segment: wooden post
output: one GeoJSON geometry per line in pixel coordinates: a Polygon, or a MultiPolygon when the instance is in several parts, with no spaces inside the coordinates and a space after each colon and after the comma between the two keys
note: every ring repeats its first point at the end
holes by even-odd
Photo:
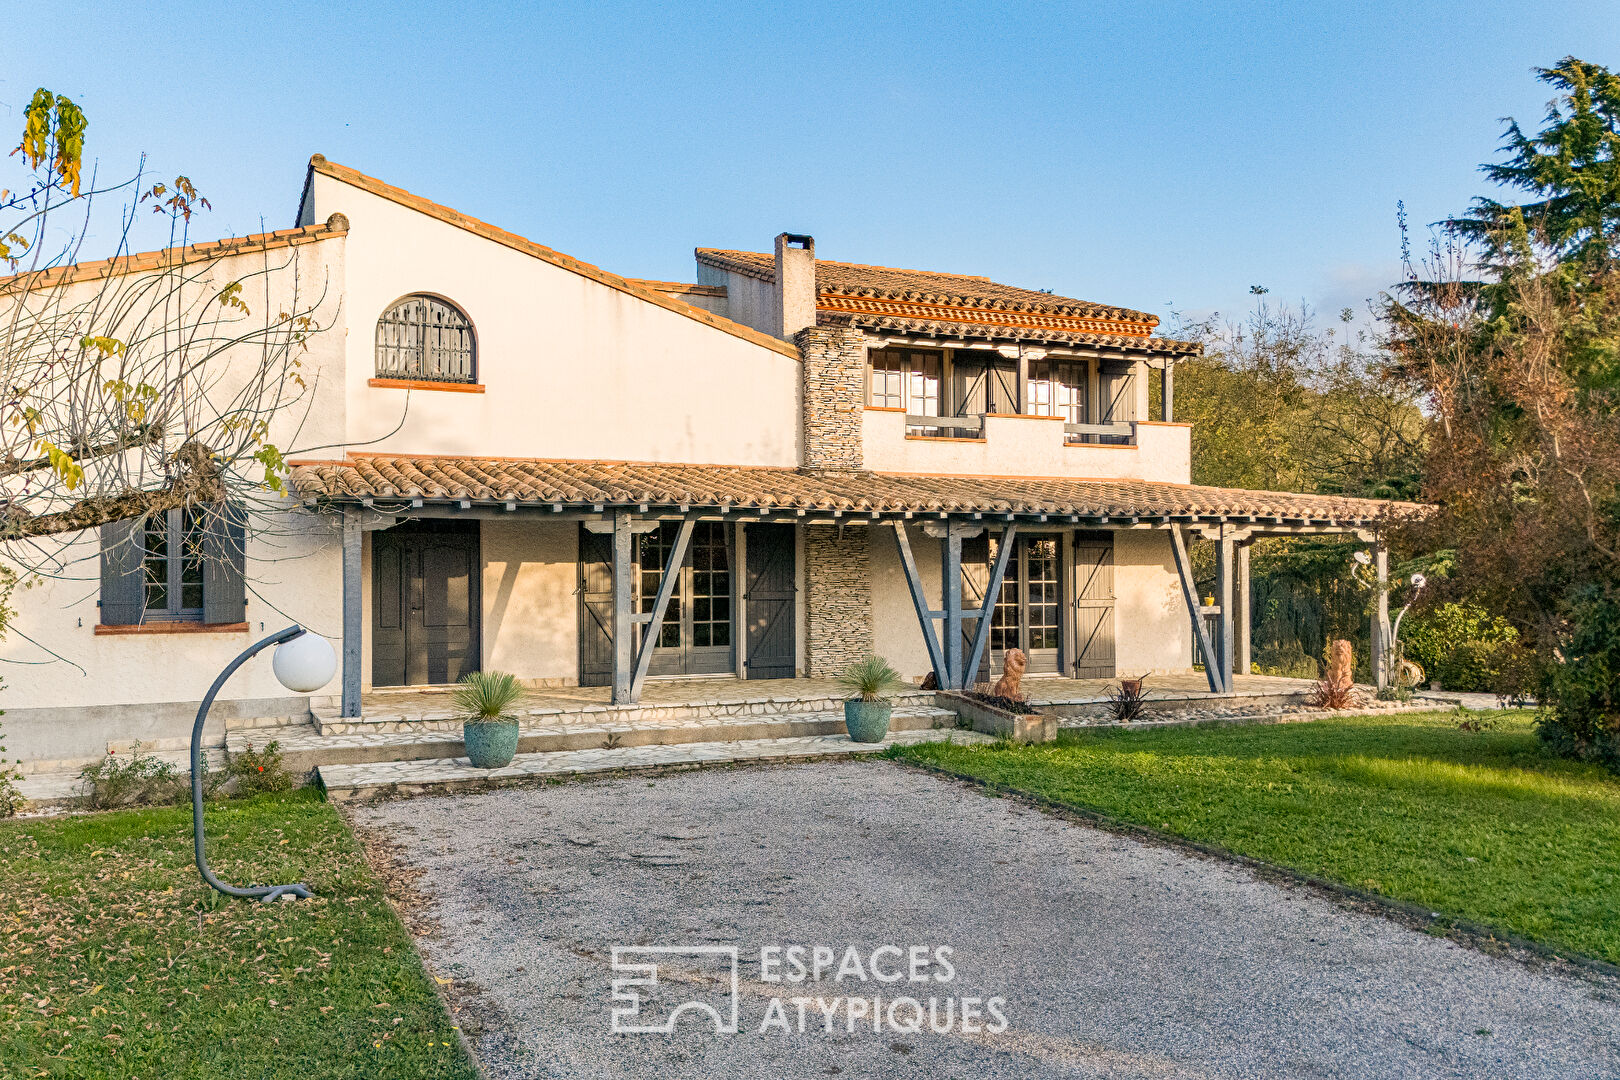
{"type": "Polygon", "coordinates": [[[1028,415],[1030,411],[1029,394],[1029,359],[1020,345],[1017,361],[1017,377],[1018,383],[1016,409],[1022,415],[1028,415]]]}
{"type": "Polygon", "coordinates": [[[1217,600],[1220,610],[1218,621],[1217,661],[1220,671],[1221,693],[1231,695],[1235,659],[1234,640],[1234,562],[1234,542],[1227,526],[1222,526],[1218,546],[1217,571],[1217,600]]]}
{"type": "Polygon", "coordinates": [[[945,688],[960,690],[963,686],[963,670],[961,559],[962,538],[955,522],[948,522],[942,542],[942,605],[944,613],[942,645],[949,682],[940,684],[945,688]]]}
{"type": "Polygon", "coordinates": [[[1205,659],[1205,675],[1212,693],[1222,693],[1214,659],[1216,655],[1200,612],[1200,607],[1182,529],[1179,525],[1170,525],[1170,531],[1173,551],[1185,604],[1190,617],[1194,635],[1199,644],[1205,659]]]}
{"type": "Polygon", "coordinates": [[[945,659],[933,621],[937,616],[928,606],[925,593],[909,543],[905,522],[897,518],[892,522],[898,550],[913,603],[937,683],[943,689],[948,687],[948,672],[945,659]]]}
{"type": "Polygon", "coordinates": [[[1237,635],[1236,672],[1247,675],[1252,673],[1252,605],[1250,563],[1251,540],[1238,545],[1237,552],[1236,604],[1234,624],[1237,635]]]}
{"type": "Polygon", "coordinates": [[[639,701],[650,663],[672,594],[680,575],[696,520],[690,516],[680,523],[651,611],[645,615],[637,613],[632,616],[633,621],[644,626],[641,641],[637,650],[634,672],[629,689],[628,703],[635,703],[639,701]]]}
{"type": "Polygon", "coordinates": [[[341,717],[357,719],[362,716],[361,688],[362,684],[362,586],[361,575],[362,533],[359,509],[352,508],[343,510],[342,531],[342,650],[341,717]]]}
{"type": "Polygon", "coordinates": [[[1173,405],[1174,363],[1167,359],[1163,371],[1161,405],[1161,420],[1167,423],[1172,422],[1174,413],[1173,405]]]}
{"type": "Polygon", "coordinates": [[[611,700],[613,704],[626,704],[632,702],[634,654],[633,625],[634,537],[630,512],[623,510],[613,510],[612,515],[611,567],[613,604],[612,630],[613,674],[611,700]]]}
{"type": "Polygon", "coordinates": [[[972,646],[964,668],[964,687],[968,686],[975,677],[987,646],[996,600],[1001,590],[1017,533],[1017,523],[1009,523],[1004,529],[998,542],[998,553],[989,578],[976,626],[972,646]]]}
{"type": "Polygon", "coordinates": [[[1375,592],[1375,607],[1371,632],[1372,663],[1377,689],[1385,689],[1389,684],[1391,674],[1388,669],[1389,631],[1388,598],[1388,551],[1381,538],[1374,546],[1374,560],[1376,577],[1375,592]]]}

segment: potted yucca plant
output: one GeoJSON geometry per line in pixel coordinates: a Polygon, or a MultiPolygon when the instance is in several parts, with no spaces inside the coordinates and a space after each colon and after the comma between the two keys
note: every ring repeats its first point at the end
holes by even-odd
{"type": "Polygon", "coordinates": [[[893,705],[884,696],[906,687],[904,680],[883,658],[870,654],[846,669],[837,679],[840,684],[857,695],[845,701],[844,706],[847,732],[853,741],[867,743],[881,742],[888,732],[893,705]]]}
{"type": "Polygon", "coordinates": [[[475,767],[493,769],[508,765],[516,754],[519,737],[519,722],[509,712],[524,692],[515,677],[507,672],[470,672],[461,679],[453,694],[453,707],[463,722],[464,745],[469,759],[475,767]]]}

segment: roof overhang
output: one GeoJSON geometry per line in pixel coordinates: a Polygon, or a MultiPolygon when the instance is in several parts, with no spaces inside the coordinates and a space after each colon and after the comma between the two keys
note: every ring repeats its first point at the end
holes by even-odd
{"type": "Polygon", "coordinates": [[[357,507],[391,517],[543,517],[555,520],[595,520],[619,510],[654,519],[693,516],[706,519],[852,525],[891,521],[956,521],[1001,522],[1111,530],[1153,529],[1175,525],[1242,536],[1352,533],[1369,538],[1391,523],[1422,516],[1427,508],[1408,503],[1149,482],[1018,477],[959,477],[678,464],[378,455],[357,456],[343,461],[295,463],[291,487],[304,502],[321,508],[357,507]]]}

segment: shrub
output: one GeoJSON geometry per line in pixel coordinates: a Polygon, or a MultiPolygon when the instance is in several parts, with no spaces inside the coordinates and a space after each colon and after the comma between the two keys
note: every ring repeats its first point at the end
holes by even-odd
{"type": "Polygon", "coordinates": [[[1502,618],[1492,616],[1482,607],[1470,603],[1448,602],[1427,611],[1413,614],[1404,622],[1401,638],[1405,656],[1422,666],[1430,679],[1438,680],[1446,690],[1496,692],[1504,671],[1513,667],[1521,650],[1516,629],[1502,618]]]}
{"type": "Polygon", "coordinates": [[[1108,708],[1112,720],[1121,723],[1135,721],[1143,715],[1148,696],[1145,686],[1146,676],[1138,678],[1122,680],[1118,686],[1109,690],[1108,697],[1108,708]]]}
{"type": "Polygon", "coordinates": [[[186,779],[181,776],[176,765],[152,755],[137,741],[126,756],[111,751],[99,761],[81,769],[80,775],[84,782],[84,791],[80,800],[87,809],[107,809],[132,805],[173,803],[178,801],[189,789],[186,779]]]}
{"type": "Polygon", "coordinates": [[[13,816],[28,802],[16,785],[22,778],[22,773],[14,768],[15,762],[5,757],[5,750],[3,726],[0,726],[0,817],[13,816]]]}
{"type": "Polygon", "coordinates": [[[1581,589],[1568,609],[1569,636],[1559,651],[1559,661],[1548,666],[1542,686],[1543,707],[1536,722],[1537,733],[1548,747],[1560,755],[1597,762],[1620,772],[1620,597],[1613,586],[1591,586],[1581,589]]]}
{"type": "Polygon", "coordinates": [[[284,767],[279,743],[273,739],[260,752],[249,742],[243,751],[231,755],[225,772],[235,781],[235,793],[241,795],[286,791],[293,787],[293,778],[284,767]]]}

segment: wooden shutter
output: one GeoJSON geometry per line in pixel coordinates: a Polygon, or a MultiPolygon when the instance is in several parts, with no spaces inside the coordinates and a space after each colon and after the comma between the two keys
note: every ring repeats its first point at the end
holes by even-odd
{"type": "Polygon", "coordinates": [[[989,389],[988,411],[1005,414],[1017,414],[1020,410],[1020,396],[1018,390],[1018,370],[1015,364],[996,362],[989,366],[989,389]]]}
{"type": "Polygon", "coordinates": [[[245,550],[246,512],[240,505],[217,503],[203,507],[201,511],[203,562],[203,622],[216,624],[232,624],[245,622],[245,550]]]}
{"type": "Polygon", "coordinates": [[[969,352],[957,352],[952,367],[952,403],[951,414],[958,417],[978,415],[988,411],[989,398],[988,383],[988,367],[981,354],[977,355],[969,352]]]}
{"type": "Polygon", "coordinates": [[[145,603],[145,593],[142,561],[144,553],[137,519],[107,523],[100,528],[101,555],[100,576],[100,622],[105,625],[135,625],[142,621],[145,603]]]}
{"type": "Polygon", "coordinates": [[[1114,552],[1113,536],[1105,534],[1078,534],[1074,549],[1076,632],[1074,672],[1076,678],[1113,678],[1116,673],[1115,637],[1114,552]]]}

